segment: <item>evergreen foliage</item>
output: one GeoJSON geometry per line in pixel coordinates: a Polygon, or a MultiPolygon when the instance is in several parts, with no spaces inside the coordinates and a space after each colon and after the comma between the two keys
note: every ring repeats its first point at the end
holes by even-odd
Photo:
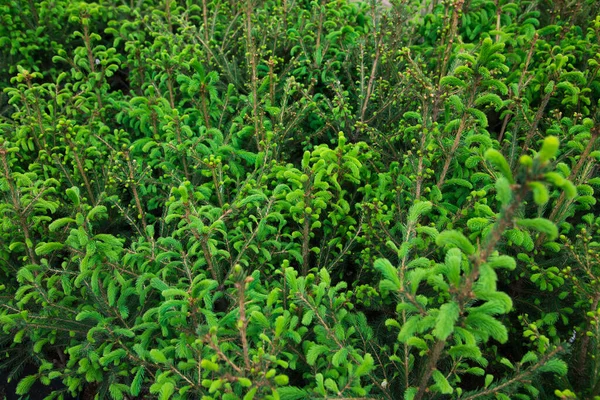
{"type": "Polygon", "coordinates": [[[43,394],[44,399],[340,399],[600,399],[600,212],[598,205],[600,146],[600,16],[596,1],[496,0],[391,0],[392,6],[344,0],[4,0],[0,7],[0,305],[0,371],[7,396],[43,394]]]}

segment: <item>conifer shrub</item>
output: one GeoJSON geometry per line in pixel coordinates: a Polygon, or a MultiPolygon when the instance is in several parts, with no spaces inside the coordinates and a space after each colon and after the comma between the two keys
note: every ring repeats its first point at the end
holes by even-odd
{"type": "Polygon", "coordinates": [[[0,392],[9,398],[212,399],[600,399],[600,214],[597,203],[600,123],[600,18],[596,1],[494,0],[392,0],[392,6],[343,0],[169,0],[29,1],[7,0],[0,7],[0,320],[0,392]]]}

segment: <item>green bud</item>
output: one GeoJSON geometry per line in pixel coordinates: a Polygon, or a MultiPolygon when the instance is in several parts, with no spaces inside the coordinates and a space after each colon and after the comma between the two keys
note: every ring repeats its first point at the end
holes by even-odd
{"type": "Polygon", "coordinates": [[[559,148],[559,139],[554,136],[547,136],[544,141],[541,149],[538,155],[539,158],[542,163],[548,162],[551,159],[556,156],[559,148]]]}

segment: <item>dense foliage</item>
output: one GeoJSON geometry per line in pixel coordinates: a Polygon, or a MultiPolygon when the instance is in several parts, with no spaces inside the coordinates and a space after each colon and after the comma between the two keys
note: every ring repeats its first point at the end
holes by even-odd
{"type": "Polygon", "coordinates": [[[42,395],[49,399],[83,398],[238,399],[469,399],[600,398],[600,211],[597,204],[600,121],[600,17],[596,1],[496,0],[394,0],[391,8],[342,0],[68,0],[2,0],[0,9],[0,369],[7,395],[42,395]]]}

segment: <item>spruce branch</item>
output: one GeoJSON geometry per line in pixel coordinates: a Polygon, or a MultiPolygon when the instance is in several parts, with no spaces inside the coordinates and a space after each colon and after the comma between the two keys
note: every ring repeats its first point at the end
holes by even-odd
{"type": "Polygon", "coordinates": [[[565,349],[561,346],[557,346],[556,348],[548,352],[533,365],[517,372],[517,374],[501,383],[492,385],[488,388],[476,393],[471,394],[461,399],[464,400],[474,400],[480,398],[486,398],[502,391],[508,389],[517,384],[529,381],[537,372],[541,368],[550,360],[554,358],[554,357],[565,349]]]}

